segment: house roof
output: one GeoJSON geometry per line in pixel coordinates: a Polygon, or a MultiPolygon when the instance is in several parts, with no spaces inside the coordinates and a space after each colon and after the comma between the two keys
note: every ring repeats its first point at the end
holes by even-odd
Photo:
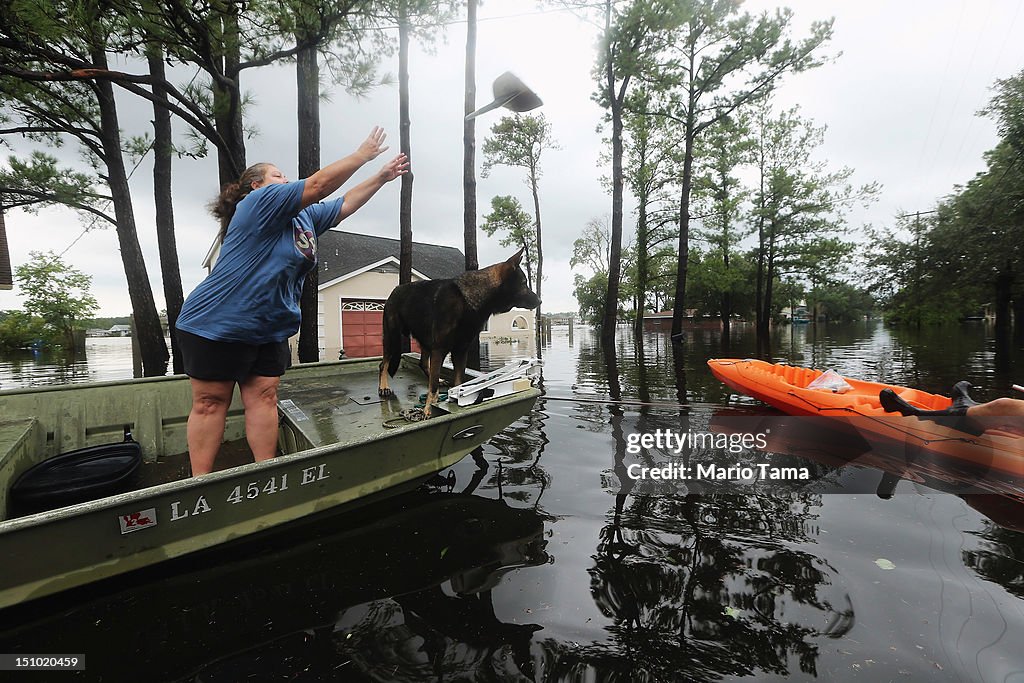
{"type": "MultiPolygon", "coordinates": [[[[399,259],[400,240],[360,234],[332,229],[322,234],[318,239],[318,253],[321,282],[339,278],[389,258],[399,259]]],[[[413,242],[412,268],[430,279],[440,279],[457,277],[465,272],[465,257],[458,248],[413,242]]]]}
{"type": "Polygon", "coordinates": [[[13,289],[13,275],[6,236],[4,217],[2,210],[0,210],[0,289],[13,289]]]}

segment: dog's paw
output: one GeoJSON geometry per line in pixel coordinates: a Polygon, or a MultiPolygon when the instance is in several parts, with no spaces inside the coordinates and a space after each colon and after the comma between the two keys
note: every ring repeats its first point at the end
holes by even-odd
{"type": "Polygon", "coordinates": [[[390,398],[394,396],[393,391],[389,388],[379,388],[378,393],[379,397],[384,398],[390,398]]]}

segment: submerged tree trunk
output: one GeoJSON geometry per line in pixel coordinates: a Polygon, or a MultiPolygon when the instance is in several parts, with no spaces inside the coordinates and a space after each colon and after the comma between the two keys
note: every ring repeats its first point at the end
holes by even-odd
{"type": "MultiPolygon", "coordinates": [[[[537,255],[535,289],[538,299],[542,298],[543,259],[542,228],[538,188],[537,169],[531,165],[530,172],[530,181],[535,213],[535,230],[537,255]]],[[[542,337],[543,327],[542,306],[540,302],[535,310],[536,340],[537,344],[536,349],[538,359],[542,354],[542,337]]]]}
{"type": "Polygon", "coordinates": [[[1015,338],[1019,341],[1024,340],[1024,293],[1018,293],[1013,298],[1012,312],[1013,316],[1013,328],[1015,338]]]}
{"type": "Polygon", "coordinates": [[[634,322],[634,338],[638,340],[642,339],[646,293],[648,285],[649,273],[649,264],[647,251],[649,247],[647,204],[648,198],[645,191],[644,196],[638,197],[638,211],[636,261],[636,316],[634,322]]]}
{"type": "MultiPolygon", "coordinates": [[[[622,137],[623,127],[620,103],[612,101],[612,210],[610,244],[608,270],[608,287],[605,302],[601,333],[602,343],[607,346],[614,344],[621,274],[621,249],[623,214],[623,173],[622,166],[623,144],[622,137]]],[[[609,80],[609,86],[613,88],[613,83],[609,80]]]]}
{"type": "MultiPolygon", "coordinates": [[[[144,376],[166,375],[167,363],[169,357],[138,238],[127,176],[124,165],[116,106],[111,81],[99,80],[94,85],[100,111],[102,148],[117,225],[116,231],[134,316],[136,340],[140,353],[144,376]]],[[[107,68],[105,51],[100,47],[93,51],[94,64],[103,69],[107,68]]]]}
{"type": "MultiPolygon", "coordinates": [[[[172,365],[175,375],[183,372],[181,353],[177,343],[176,321],[183,304],[183,294],[176,242],[172,195],[172,131],[170,111],[164,106],[154,103],[154,185],[155,219],[162,279],[172,354],[172,365]]],[[[148,54],[150,72],[155,78],[153,89],[154,96],[165,103],[167,99],[162,83],[166,81],[162,50],[156,49],[148,54]]]]}
{"type": "MultiPolygon", "coordinates": [[[[317,49],[310,46],[298,53],[296,64],[297,88],[298,148],[298,174],[300,178],[309,177],[320,168],[319,74],[317,49]]],[[[306,274],[300,301],[301,318],[298,345],[298,362],[315,362],[319,360],[319,345],[318,264],[306,274]]]]}
{"type": "MultiPolygon", "coordinates": [[[[616,93],[615,62],[610,40],[605,57],[605,86],[610,108],[612,124],[612,209],[608,272],[608,282],[601,328],[601,343],[607,348],[614,345],[621,274],[621,250],[623,211],[623,170],[622,166],[623,148],[623,126],[622,113],[624,97],[628,87],[628,76],[623,82],[616,93]]],[[[611,29],[611,2],[605,1],[605,36],[609,36],[611,29]]]]}
{"type": "Polygon", "coordinates": [[[674,339],[682,334],[682,323],[685,316],[685,303],[686,283],[688,271],[690,212],[694,152],[693,148],[695,139],[695,122],[693,110],[696,105],[691,96],[691,100],[688,110],[684,146],[684,156],[679,211],[678,257],[676,278],[675,297],[671,333],[674,339]]]}
{"type": "Polygon", "coordinates": [[[998,334],[1002,335],[1010,330],[1010,317],[1012,290],[1014,279],[1012,265],[1008,260],[1004,270],[997,275],[996,282],[995,305],[995,329],[998,334]]]}
{"type": "MultiPolygon", "coordinates": [[[[475,119],[464,120],[464,161],[463,172],[464,208],[464,249],[466,271],[479,269],[477,242],[477,208],[475,166],[475,119]]],[[[475,62],[477,19],[477,0],[467,0],[467,37],[465,59],[465,85],[464,110],[467,115],[475,110],[476,87],[475,82],[475,62]]]]}
{"type": "MultiPolygon", "coordinates": [[[[475,119],[464,120],[464,173],[463,177],[464,201],[464,243],[465,267],[466,271],[479,269],[477,237],[477,187],[475,173],[475,119]]],[[[476,87],[475,82],[475,64],[477,25],[477,0],[467,0],[467,34],[465,60],[465,81],[464,110],[467,115],[475,110],[476,87]]],[[[467,360],[467,367],[480,370],[480,352],[479,335],[470,344],[467,360]]]]}

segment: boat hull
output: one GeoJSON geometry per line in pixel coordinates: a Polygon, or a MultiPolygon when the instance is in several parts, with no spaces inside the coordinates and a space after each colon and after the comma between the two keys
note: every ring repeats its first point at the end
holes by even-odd
{"type": "Polygon", "coordinates": [[[296,407],[299,417],[282,412],[282,429],[300,450],[260,463],[252,463],[198,477],[183,479],[64,508],[0,522],[0,608],[194,552],[306,517],[314,513],[412,487],[457,461],[531,409],[539,391],[532,389],[422,421],[387,429],[383,424],[409,405],[377,401],[365,406],[355,402],[355,395],[364,395],[366,382],[375,381],[377,361],[351,361],[289,370],[289,382],[298,388],[305,382],[338,387],[336,394],[351,386],[351,396],[324,395],[319,404],[296,407]],[[348,423],[356,436],[342,441],[333,431],[348,423]]]}

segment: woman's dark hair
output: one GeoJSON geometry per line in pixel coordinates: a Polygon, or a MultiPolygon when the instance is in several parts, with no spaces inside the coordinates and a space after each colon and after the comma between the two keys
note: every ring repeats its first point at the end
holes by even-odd
{"type": "Polygon", "coordinates": [[[237,204],[252,191],[252,183],[262,180],[270,163],[261,162],[248,167],[236,182],[226,184],[218,196],[209,206],[210,211],[220,222],[219,240],[223,241],[228,226],[235,212],[237,204]]]}

